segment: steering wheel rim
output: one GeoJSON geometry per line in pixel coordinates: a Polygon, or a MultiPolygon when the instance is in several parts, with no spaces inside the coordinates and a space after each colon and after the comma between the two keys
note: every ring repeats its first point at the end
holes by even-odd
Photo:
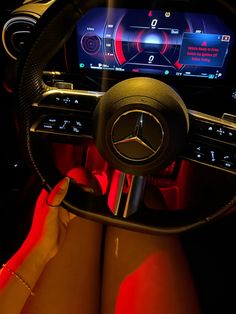
{"type": "MultiPolygon", "coordinates": [[[[26,157],[49,191],[62,178],[62,176],[51,160],[42,159],[42,153],[39,151],[30,131],[33,119],[32,114],[32,104],[51,88],[43,83],[43,71],[49,61],[60,48],[72,32],[76,21],[80,18],[83,12],[85,12],[94,5],[106,5],[105,1],[89,1],[83,4],[79,1],[57,0],[47,11],[40,20],[34,32],[36,40],[30,43],[26,54],[19,60],[17,96],[18,98],[18,115],[20,123],[20,136],[23,141],[22,146],[26,148],[26,157]],[[51,171],[48,173],[49,166],[51,171]]],[[[107,199],[105,195],[98,196],[92,193],[83,190],[72,180],[68,194],[63,204],[69,211],[86,218],[138,231],[144,232],[170,234],[171,233],[177,233],[193,229],[214,220],[229,211],[236,204],[236,195],[225,205],[213,211],[211,209],[194,213],[190,210],[179,211],[175,213],[166,212],[154,213],[147,208],[142,204],[143,209],[142,213],[138,212],[127,219],[118,216],[114,217],[109,210],[107,206],[107,199]],[[101,207],[104,212],[102,216],[100,212],[101,207]],[[79,206],[77,200],[80,200],[79,206]]]]}

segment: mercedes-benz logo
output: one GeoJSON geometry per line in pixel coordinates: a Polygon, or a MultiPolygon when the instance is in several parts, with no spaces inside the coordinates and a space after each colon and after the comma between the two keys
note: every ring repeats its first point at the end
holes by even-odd
{"type": "Polygon", "coordinates": [[[116,119],[113,125],[112,130],[112,140],[113,146],[116,152],[121,156],[126,159],[133,161],[143,161],[147,160],[151,158],[157,153],[161,146],[163,141],[164,133],[162,126],[157,118],[151,113],[146,111],[140,110],[133,110],[124,113],[116,119]]]}

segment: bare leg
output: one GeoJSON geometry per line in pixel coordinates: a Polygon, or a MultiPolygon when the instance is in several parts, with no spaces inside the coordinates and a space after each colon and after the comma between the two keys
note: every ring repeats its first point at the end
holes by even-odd
{"type": "Polygon", "coordinates": [[[28,300],[22,314],[75,314],[81,313],[86,314],[94,314],[99,313],[100,301],[100,255],[102,232],[102,226],[97,223],[77,217],[70,221],[67,231],[66,238],[59,252],[47,265],[44,271],[38,281],[34,290],[36,295],[28,300]]]}
{"type": "Polygon", "coordinates": [[[112,227],[108,227],[106,235],[102,295],[102,314],[144,314],[199,314],[200,311],[195,289],[192,281],[191,274],[178,238],[174,236],[155,236],[133,232],[112,227]]]}
{"type": "MultiPolygon", "coordinates": [[[[200,312],[198,300],[191,274],[185,255],[180,242],[177,236],[157,236],[130,231],[109,226],[107,229],[104,249],[103,278],[101,302],[102,314],[158,314],[199,314],[200,312]]],[[[153,187],[149,187],[146,191],[145,198],[146,203],[151,207],[161,209],[167,209],[161,193],[153,187]]]]}

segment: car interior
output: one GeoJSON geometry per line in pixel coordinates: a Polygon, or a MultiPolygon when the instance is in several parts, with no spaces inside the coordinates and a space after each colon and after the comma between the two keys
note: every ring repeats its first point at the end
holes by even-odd
{"type": "Polygon", "coordinates": [[[234,313],[236,309],[234,298],[234,287],[236,278],[234,244],[236,233],[236,26],[236,5],[233,0],[167,0],[115,1],[91,0],[85,1],[51,0],[3,0],[1,4],[0,22],[2,35],[1,48],[1,135],[2,147],[1,151],[0,236],[0,259],[3,264],[18,248],[26,236],[31,224],[35,202],[42,186],[49,191],[76,166],[86,168],[95,175],[99,184],[99,193],[85,190],[72,180],[63,204],[67,210],[79,216],[106,224],[140,232],[165,235],[178,234],[186,252],[198,292],[203,313],[234,313]],[[149,201],[154,193],[159,193],[165,206],[153,206],[149,201]]]}

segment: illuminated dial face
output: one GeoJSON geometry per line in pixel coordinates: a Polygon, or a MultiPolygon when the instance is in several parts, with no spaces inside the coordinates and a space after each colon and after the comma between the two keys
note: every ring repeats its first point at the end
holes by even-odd
{"type": "Polygon", "coordinates": [[[102,70],[122,71],[163,75],[205,77],[209,79],[215,79],[222,78],[225,71],[227,62],[233,41],[233,35],[231,30],[220,20],[216,16],[207,14],[195,13],[143,10],[95,8],[87,12],[77,24],[77,36],[79,64],[81,68],[88,68],[102,70]]]}

